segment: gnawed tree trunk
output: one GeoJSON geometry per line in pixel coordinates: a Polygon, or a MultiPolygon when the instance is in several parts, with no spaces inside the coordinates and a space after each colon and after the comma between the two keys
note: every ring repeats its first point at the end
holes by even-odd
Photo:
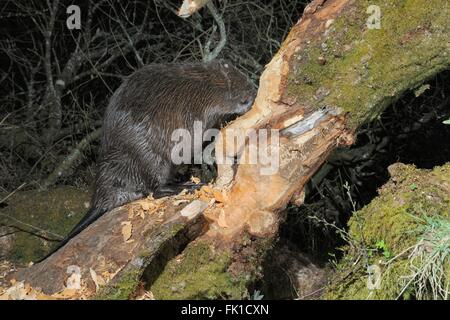
{"type": "MultiPolygon", "coordinates": [[[[303,187],[336,146],[352,144],[355,129],[362,123],[378,115],[390,102],[399,97],[407,90],[415,88],[432,76],[448,68],[450,64],[450,27],[448,23],[449,9],[446,1],[406,0],[375,0],[367,1],[345,0],[315,0],[306,8],[302,18],[293,28],[279,51],[269,64],[261,77],[258,95],[252,110],[228,127],[242,130],[268,128],[280,130],[280,146],[279,170],[273,175],[261,175],[262,165],[219,166],[219,176],[214,189],[208,188],[196,195],[208,204],[203,214],[209,222],[207,231],[200,216],[192,220],[182,219],[173,203],[177,197],[164,200],[159,206],[163,221],[158,224],[151,218],[130,218],[133,229],[132,237],[125,241],[119,230],[130,221],[126,208],[119,208],[107,214],[44,262],[20,272],[15,276],[50,293],[63,288],[68,264],[76,264],[81,268],[83,280],[90,281],[89,270],[93,269],[97,275],[102,273],[100,264],[112,264],[111,270],[120,270],[99,295],[103,298],[124,298],[133,293],[146,266],[150,272],[154,269],[152,263],[163,263],[161,252],[171,243],[178,243],[172,239],[181,232],[188,235],[185,243],[196,237],[179,255],[170,260],[159,275],[151,274],[148,284],[156,298],[241,298],[247,296],[247,287],[260,273],[260,263],[276,239],[279,224],[283,219],[283,209],[292,198],[301,204],[303,187]],[[372,19],[380,13],[380,28],[372,19]],[[195,232],[187,232],[194,227],[195,232]]],[[[251,141],[238,146],[244,156],[251,147],[251,141]]],[[[273,138],[268,148],[274,150],[278,144],[273,138]]]]}

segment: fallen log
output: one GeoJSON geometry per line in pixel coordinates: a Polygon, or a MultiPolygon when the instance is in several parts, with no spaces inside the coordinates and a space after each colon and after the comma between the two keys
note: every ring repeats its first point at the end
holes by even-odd
{"type": "Polygon", "coordinates": [[[87,290],[92,294],[98,291],[99,287],[109,283],[98,295],[126,299],[133,293],[145,268],[149,266],[159,271],[166,261],[174,256],[188,243],[205,231],[206,221],[201,213],[208,207],[208,203],[200,200],[192,200],[194,196],[190,195],[182,195],[174,198],[144,199],[113,210],[90,226],[61,249],[45,260],[28,268],[20,270],[14,277],[18,279],[23,279],[34,288],[39,288],[44,294],[53,294],[61,292],[66,289],[87,290]]]}

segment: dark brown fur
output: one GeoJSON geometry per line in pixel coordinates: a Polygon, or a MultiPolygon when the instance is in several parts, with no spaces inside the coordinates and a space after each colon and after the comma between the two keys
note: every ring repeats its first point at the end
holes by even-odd
{"type": "Polygon", "coordinates": [[[170,137],[174,129],[181,128],[187,129],[192,133],[194,120],[202,121],[204,130],[218,126],[222,121],[231,115],[241,115],[250,109],[256,92],[243,74],[232,66],[222,62],[212,62],[208,64],[199,63],[187,64],[155,64],[146,66],[129,76],[116,91],[112,97],[105,113],[95,188],[90,211],[86,215],[72,231],[62,245],[107,211],[157,191],[170,183],[173,167],[170,155],[173,144],[170,137]]]}

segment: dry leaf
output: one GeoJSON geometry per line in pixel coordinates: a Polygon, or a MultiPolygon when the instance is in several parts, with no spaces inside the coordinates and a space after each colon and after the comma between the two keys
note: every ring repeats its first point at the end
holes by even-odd
{"type": "Polygon", "coordinates": [[[189,202],[189,200],[185,199],[181,199],[179,200],[175,200],[173,203],[174,206],[177,206],[183,203],[189,202]]]}
{"type": "Polygon", "coordinates": [[[224,228],[228,228],[229,227],[226,221],[225,214],[224,210],[221,210],[221,212],[217,221],[217,223],[220,227],[224,228]]]}
{"type": "Polygon", "coordinates": [[[155,299],[152,292],[148,291],[144,291],[144,293],[136,298],[136,300],[155,300],[155,299]]]}
{"type": "Polygon", "coordinates": [[[1,299],[10,300],[29,300],[36,299],[34,295],[27,296],[27,291],[23,282],[22,281],[14,284],[12,287],[8,288],[2,296],[5,296],[1,299]]]}
{"type": "Polygon", "coordinates": [[[65,288],[64,290],[60,292],[53,295],[53,297],[58,298],[68,299],[69,298],[73,298],[77,296],[78,291],[77,289],[65,288]]]}
{"type": "Polygon", "coordinates": [[[195,184],[198,184],[202,181],[197,177],[191,176],[190,180],[195,184]]]}
{"type": "Polygon", "coordinates": [[[222,192],[218,190],[214,190],[213,193],[214,197],[217,202],[221,202],[222,203],[226,201],[226,198],[222,192]]]}
{"type": "Polygon", "coordinates": [[[6,292],[7,289],[0,287],[0,300],[9,300],[9,296],[6,292]]]}
{"type": "Polygon", "coordinates": [[[131,238],[132,234],[132,226],[131,221],[121,222],[122,226],[122,233],[124,242],[126,242],[131,238]]]}
{"type": "Polygon", "coordinates": [[[90,274],[92,279],[95,284],[96,288],[96,291],[98,291],[99,287],[105,285],[106,282],[105,281],[100,275],[97,275],[94,269],[90,268],[90,274]]]}
{"type": "Polygon", "coordinates": [[[134,215],[134,210],[133,206],[129,206],[128,209],[128,219],[132,219],[134,215]]]}
{"type": "Polygon", "coordinates": [[[208,194],[213,194],[213,191],[211,187],[209,186],[204,186],[201,188],[201,192],[202,191],[208,194]]]}
{"type": "Polygon", "coordinates": [[[24,286],[25,294],[27,294],[27,295],[31,293],[32,289],[31,287],[27,282],[24,286]]]}
{"type": "Polygon", "coordinates": [[[104,279],[105,283],[105,284],[109,282],[114,276],[116,274],[112,274],[108,271],[104,271],[103,273],[102,271],[102,278],[104,279]]]}
{"type": "Polygon", "coordinates": [[[40,292],[37,292],[36,295],[36,299],[39,300],[57,300],[57,298],[52,296],[46,295],[40,292]]]}
{"type": "Polygon", "coordinates": [[[147,201],[143,201],[139,204],[141,204],[141,208],[145,211],[148,211],[150,208],[150,203],[146,202],[147,201]]]}

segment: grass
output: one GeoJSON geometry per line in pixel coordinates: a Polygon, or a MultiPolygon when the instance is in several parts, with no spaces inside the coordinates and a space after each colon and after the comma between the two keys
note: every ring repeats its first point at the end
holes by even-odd
{"type": "Polygon", "coordinates": [[[441,217],[431,217],[425,216],[420,220],[423,220],[423,235],[415,245],[411,248],[408,258],[411,273],[404,277],[405,284],[399,295],[399,298],[412,285],[415,290],[415,297],[420,300],[425,299],[440,299],[447,300],[449,297],[449,282],[446,283],[446,272],[449,272],[448,268],[450,248],[450,221],[441,217]]]}

